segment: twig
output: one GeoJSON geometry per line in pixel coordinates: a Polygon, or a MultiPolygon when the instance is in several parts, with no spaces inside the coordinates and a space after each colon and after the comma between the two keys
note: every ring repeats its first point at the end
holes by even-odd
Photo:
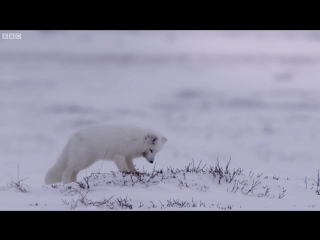
{"type": "Polygon", "coordinates": [[[107,149],[103,159],[102,162],[101,166],[99,170],[99,174],[102,167],[106,157],[108,150],[109,149],[107,149]]]}

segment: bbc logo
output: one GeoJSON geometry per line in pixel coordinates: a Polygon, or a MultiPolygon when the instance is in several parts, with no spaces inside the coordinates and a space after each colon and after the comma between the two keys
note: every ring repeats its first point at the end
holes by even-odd
{"type": "Polygon", "coordinates": [[[21,39],[21,33],[2,33],[2,39],[6,39],[4,40],[11,39],[9,40],[14,39],[21,39]]]}

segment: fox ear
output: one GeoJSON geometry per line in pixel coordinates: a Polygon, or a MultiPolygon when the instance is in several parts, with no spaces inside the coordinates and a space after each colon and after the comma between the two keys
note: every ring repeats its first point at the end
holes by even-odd
{"type": "Polygon", "coordinates": [[[147,140],[151,142],[151,144],[155,144],[158,138],[156,137],[158,136],[153,135],[149,135],[144,139],[149,139],[147,140]]]}
{"type": "MultiPolygon", "coordinates": [[[[159,138],[155,135],[150,135],[152,136],[149,135],[145,138],[149,140],[147,141],[150,141],[152,145],[156,144],[156,143],[158,139],[159,138]]],[[[167,143],[167,138],[163,137],[161,138],[163,145],[166,141],[167,143]]]]}
{"type": "Polygon", "coordinates": [[[155,144],[156,140],[157,142],[157,137],[153,136],[151,137],[152,141],[152,144],[155,144]]]}
{"type": "Polygon", "coordinates": [[[163,144],[167,142],[168,139],[164,137],[162,137],[162,140],[163,144]]]}

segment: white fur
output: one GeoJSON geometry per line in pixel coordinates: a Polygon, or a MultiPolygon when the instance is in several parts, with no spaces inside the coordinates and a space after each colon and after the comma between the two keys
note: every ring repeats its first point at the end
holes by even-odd
{"type": "Polygon", "coordinates": [[[157,152],[161,150],[162,147],[167,140],[166,138],[154,131],[129,125],[94,125],[79,130],[71,136],[54,166],[47,172],[45,179],[45,184],[53,184],[61,181],[65,184],[77,181],[77,174],[82,170],[88,167],[98,160],[114,160],[117,166],[121,172],[136,172],[132,159],[142,156],[152,163],[157,152]]]}

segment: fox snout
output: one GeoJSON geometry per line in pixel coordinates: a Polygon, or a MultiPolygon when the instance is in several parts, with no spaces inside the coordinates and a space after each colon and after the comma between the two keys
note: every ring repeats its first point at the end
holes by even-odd
{"type": "Polygon", "coordinates": [[[150,159],[146,158],[146,159],[149,163],[153,163],[154,161],[154,159],[150,159]]]}
{"type": "Polygon", "coordinates": [[[149,155],[146,151],[142,153],[142,155],[148,162],[153,163],[154,161],[154,156],[151,155],[150,157],[150,153],[149,155]]]}

